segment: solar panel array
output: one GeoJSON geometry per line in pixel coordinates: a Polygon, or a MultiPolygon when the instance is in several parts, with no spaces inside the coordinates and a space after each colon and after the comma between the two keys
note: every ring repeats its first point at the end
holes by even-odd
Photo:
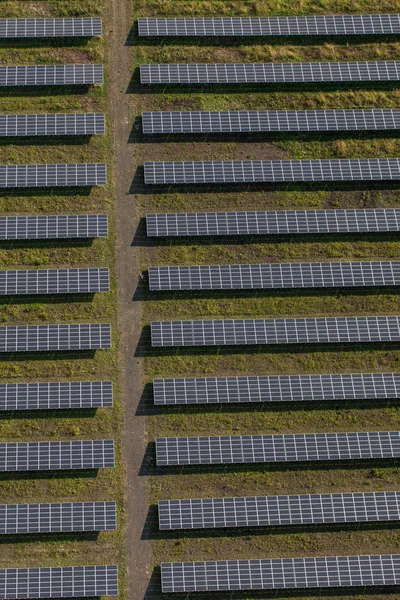
{"type": "Polygon", "coordinates": [[[104,214],[89,214],[87,215],[65,215],[43,216],[0,216],[0,240],[26,240],[30,239],[34,240],[43,239],[83,238],[108,237],[108,215],[104,214]]]}
{"type": "Polygon", "coordinates": [[[153,380],[154,405],[239,403],[244,402],[313,402],[364,399],[372,400],[400,398],[400,373],[357,373],[350,374],[302,375],[195,378],[179,378],[157,379],[153,380]]]}
{"type": "Polygon", "coordinates": [[[0,137],[17,137],[40,136],[67,136],[104,134],[105,130],[105,118],[103,113],[73,113],[71,114],[6,114],[0,115],[0,137]]]}
{"type": "MultiPolygon", "coordinates": [[[[272,289],[293,288],[392,286],[400,285],[400,262],[356,262],[314,263],[231,265],[191,266],[152,267],[148,269],[149,278],[149,287],[151,291],[172,290],[272,289]]],[[[0,294],[1,292],[1,271],[0,273],[0,294]]]]}
{"type": "Polygon", "coordinates": [[[36,18],[0,19],[0,38],[47,38],[70,37],[89,37],[102,35],[102,20],[98,17],[90,17],[86,18],[36,18]]]}
{"type": "Polygon", "coordinates": [[[108,268],[81,268],[77,269],[26,270],[0,271],[0,295],[14,295],[55,294],[109,292],[110,288],[108,268]]]}
{"type": "Polygon", "coordinates": [[[272,526],[303,524],[372,522],[383,521],[400,521],[400,492],[368,492],[366,493],[324,494],[306,495],[210,498],[181,500],[162,500],[158,502],[159,524],[160,530],[237,527],[272,526]]]}
{"type": "Polygon", "coordinates": [[[99,64],[72,64],[68,65],[40,65],[18,66],[0,66],[0,86],[33,86],[62,85],[85,85],[100,84],[104,83],[103,65],[99,64]]]}
{"type": "Polygon", "coordinates": [[[140,84],[235,84],[258,83],[307,83],[330,82],[389,81],[398,81],[400,77],[400,62],[392,61],[377,61],[373,62],[335,62],[283,63],[211,64],[140,64],[140,84]]]}
{"type": "Polygon", "coordinates": [[[234,345],[263,344],[295,344],[318,343],[350,343],[396,341],[400,341],[400,316],[369,316],[367,317],[333,317],[273,319],[223,320],[156,322],[151,322],[151,342],[153,347],[234,345]]]}
{"type": "Polygon", "coordinates": [[[351,110],[251,111],[197,112],[143,112],[142,117],[142,125],[143,133],[152,135],[157,134],[223,133],[285,132],[298,131],[307,132],[373,130],[393,130],[400,129],[400,109],[353,109],[351,110]]]}
{"type": "Polygon", "coordinates": [[[248,18],[244,17],[202,18],[138,18],[138,25],[139,36],[145,37],[172,36],[269,36],[312,35],[372,35],[383,34],[387,35],[400,33],[400,14],[374,14],[372,15],[347,15],[276,17],[256,17],[248,18]]]}
{"type": "Polygon", "coordinates": [[[55,470],[114,468],[114,440],[85,440],[83,441],[57,441],[4,443],[0,444],[0,472],[55,470]]]}
{"type": "Polygon", "coordinates": [[[177,184],[254,183],[267,182],[271,183],[290,182],[350,181],[365,181],[400,180],[400,159],[395,157],[390,159],[345,159],[321,160],[225,161],[152,162],[144,162],[144,172],[145,184],[156,185],[177,184]]]}
{"type": "Polygon", "coordinates": [[[110,324],[59,324],[55,325],[42,325],[28,326],[24,325],[12,326],[4,326],[0,327],[0,353],[9,352],[61,351],[74,350],[87,350],[106,349],[111,348],[111,328],[110,324]]]}
{"type": "Polygon", "coordinates": [[[78,532],[112,530],[116,530],[116,502],[79,502],[67,503],[37,504],[6,504],[0,505],[0,535],[66,532],[78,532]]]}
{"type": "Polygon", "coordinates": [[[379,459],[400,457],[400,432],[368,432],[267,435],[161,438],[156,439],[157,466],[251,463],[347,460],[352,459],[379,459]]]}
{"type": "Polygon", "coordinates": [[[118,592],[118,569],[116,565],[98,565],[92,566],[51,567],[10,569],[0,570],[0,600],[49,598],[117,596],[118,592]]]}
{"type": "Polygon", "coordinates": [[[227,212],[150,214],[146,215],[147,236],[154,237],[173,236],[262,235],[273,235],[322,233],[395,232],[400,231],[400,209],[349,209],[347,210],[304,210],[256,212],[227,212]]]}
{"type": "Polygon", "coordinates": [[[112,381],[78,381],[76,382],[64,382],[10,383],[0,384],[0,411],[62,409],[71,409],[109,407],[113,405],[112,381]]]}
{"type": "Polygon", "coordinates": [[[106,165],[103,163],[83,163],[79,164],[34,164],[0,165],[0,188],[17,188],[26,187],[28,188],[47,187],[96,186],[106,184],[106,165]]]}
{"type": "Polygon", "coordinates": [[[370,556],[334,556],[324,557],[218,561],[174,563],[165,563],[161,564],[162,593],[200,591],[218,591],[229,590],[305,588],[384,586],[400,585],[400,555],[372,555],[370,556]]]}

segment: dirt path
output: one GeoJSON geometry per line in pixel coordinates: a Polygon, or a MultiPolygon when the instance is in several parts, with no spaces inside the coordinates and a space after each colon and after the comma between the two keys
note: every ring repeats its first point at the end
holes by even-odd
{"type": "Polygon", "coordinates": [[[108,18],[104,23],[109,54],[109,93],[114,147],[113,176],[115,187],[117,266],[116,264],[118,289],[121,384],[121,398],[123,414],[123,454],[126,470],[126,500],[125,505],[127,570],[126,579],[126,597],[130,600],[139,600],[145,596],[148,583],[147,569],[150,562],[150,542],[141,539],[148,508],[146,497],[146,481],[138,475],[146,444],[144,419],[135,415],[142,389],[140,360],[134,356],[140,333],[140,304],[132,301],[139,275],[139,249],[131,244],[137,225],[134,197],[129,191],[135,168],[133,148],[128,142],[133,116],[132,96],[125,94],[131,77],[130,52],[127,40],[134,18],[134,4],[132,0],[111,0],[108,10],[108,18]]]}

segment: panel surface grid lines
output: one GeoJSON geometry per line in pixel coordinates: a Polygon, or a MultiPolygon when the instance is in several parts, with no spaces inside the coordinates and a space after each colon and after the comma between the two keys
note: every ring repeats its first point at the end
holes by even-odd
{"type": "Polygon", "coordinates": [[[362,262],[308,263],[284,263],[240,265],[182,266],[160,267],[152,267],[148,268],[149,282],[150,291],[176,290],[207,290],[264,289],[343,287],[394,286],[400,285],[400,262],[362,262]]]}
{"type": "Polygon", "coordinates": [[[158,502],[159,526],[160,530],[238,527],[271,526],[298,524],[324,524],[360,522],[400,521],[400,492],[383,492],[349,493],[279,496],[239,497],[211,498],[179,500],[162,500],[158,502]]]}
{"type": "Polygon", "coordinates": [[[202,133],[238,133],[303,131],[308,132],[372,130],[393,130],[400,129],[400,109],[354,109],[353,110],[255,111],[197,112],[143,112],[142,117],[142,128],[144,134],[179,134],[202,133]]]}
{"type": "Polygon", "coordinates": [[[400,158],[381,159],[344,159],[322,160],[224,161],[194,162],[144,162],[144,174],[145,184],[149,185],[186,184],[184,185],[200,184],[263,183],[341,181],[387,181],[400,180],[400,158]]]}
{"type": "Polygon", "coordinates": [[[248,560],[225,560],[201,562],[165,563],[161,564],[162,593],[181,592],[228,591],[254,589],[319,588],[382,586],[400,585],[400,555],[364,555],[362,556],[341,556],[248,560]]]}
{"type": "Polygon", "coordinates": [[[0,505],[0,534],[6,535],[42,533],[99,531],[116,529],[116,502],[76,502],[74,503],[30,504],[6,504],[0,505]]]}
{"type": "Polygon", "coordinates": [[[69,238],[73,239],[78,238],[108,237],[108,215],[102,214],[89,214],[87,215],[69,215],[39,216],[6,216],[0,217],[0,240],[28,239],[39,240],[69,238]]]}
{"type": "Polygon", "coordinates": [[[153,347],[237,345],[272,344],[297,344],[391,342],[400,341],[400,316],[367,316],[365,317],[326,317],[289,319],[223,320],[156,322],[151,322],[151,342],[153,347]]]}
{"type": "Polygon", "coordinates": [[[113,390],[111,381],[77,381],[75,382],[59,382],[17,383],[8,383],[0,384],[0,411],[62,409],[87,409],[113,406],[113,390]]]}
{"type": "Polygon", "coordinates": [[[71,113],[69,114],[4,114],[0,115],[0,137],[18,137],[41,136],[75,136],[79,135],[84,136],[102,134],[105,132],[105,118],[103,113],[71,113]]]}
{"type": "Polygon", "coordinates": [[[87,350],[106,349],[111,348],[111,324],[61,324],[59,325],[17,326],[6,326],[0,327],[0,353],[7,352],[61,351],[74,350],[87,350]]]}
{"type": "Polygon", "coordinates": [[[32,18],[0,19],[0,38],[46,38],[69,37],[90,37],[102,35],[102,20],[98,17],[89,17],[85,18],[32,18]]]}
{"type": "Polygon", "coordinates": [[[25,471],[60,470],[114,468],[114,440],[86,440],[84,441],[56,441],[4,443],[0,445],[0,471],[6,472],[25,471]]]}
{"type": "Polygon", "coordinates": [[[398,81],[400,77],[400,62],[392,61],[376,61],[374,62],[328,62],[290,63],[204,64],[141,64],[140,69],[140,78],[141,84],[204,84],[240,84],[273,83],[277,84],[288,83],[302,83],[335,82],[344,83],[360,81],[398,81]]]}
{"type": "Polygon", "coordinates": [[[244,17],[184,18],[138,18],[138,24],[139,36],[155,37],[162,36],[209,36],[213,37],[224,36],[252,36],[329,35],[371,35],[384,34],[389,35],[400,34],[400,14],[373,14],[368,15],[303,16],[297,17],[268,17],[248,18],[244,17]]]}
{"type": "Polygon", "coordinates": [[[48,567],[8,569],[0,570],[0,600],[7,600],[49,598],[93,597],[112,596],[118,596],[118,567],[114,565],[96,565],[90,566],[48,567]]]}
{"type": "Polygon", "coordinates": [[[153,380],[153,390],[154,404],[159,405],[192,404],[206,404],[252,402],[298,402],[302,401],[311,402],[350,400],[363,399],[373,400],[380,399],[384,400],[400,398],[400,373],[357,373],[353,374],[294,375],[278,376],[256,376],[201,378],[180,378],[158,379],[153,380]]]}
{"type": "Polygon", "coordinates": [[[57,187],[95,186],[106,184],[106,165],[103,163],[82,163],[78,164],[37,164],[0,165],[0,188],[16,188],[57,187]]]}
{"type": "Polygon", "coordinates": [[[390,432],[322,433],[314,434],[254,435],[180,438],[160,438],[156,440],[157,466],[261,463],[344,460],[396,458],[400,456],[400,431],[390,432]]]}
{"type": "Polygon", "coordinates": [[[20,86],[77,85],[85,85],[100,84],[104,83],[103,64],[71,64],[69,65],[42,65],[20,66],[0,66],[0,86],[20,86]]]}
{"type": "Polygon", "coordinates": [[[336,210],[279,211],[261,212],[231,212],[148,214],[146,218],[147,236],[152,237],[175,236],[262,235],[348,233],[400,232],[400,209],[358,209],[336,210]]]}
{"type": "Polygon", "coordinates": [[[109,272],[108,268],[80,268],[76,269],[29,270],[7,271],[0,271],[0,295],[19,295],[50,294],[78,294],[83,293],[90,294],[98,292],[109,292],[110,288],[109,279],[109,272]]]}

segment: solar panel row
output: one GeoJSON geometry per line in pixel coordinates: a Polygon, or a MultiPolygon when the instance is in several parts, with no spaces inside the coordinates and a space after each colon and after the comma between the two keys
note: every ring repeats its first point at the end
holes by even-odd
{"type": "Polygon", "coordinates": [[[4,443],[0,444],[0,472],[55,470],[114,468],[114,440],[86,440],[84,441],[56,441],[4,443]]]}
{"type": "Polygon", "coordinates": [[[4,326],[0,327],[0,353],[9,352],[61,351],[74,350],[86,350],[107,349],[111,348],[111,328],[110,324],[59,324],[55,325],[47,325],[27,326],[23,325],[15,326],[4,326]]]}
{"type": "Polygon", "coordinates": [[[400,457],[400,432],[368,432],[267,435],[161,438],[156,439],[156,457],[158,466],[260,463],[345,460],[395,458],[400,457]]]}
{"type": "MultiPolygon", "coordinates": [[[[314,288],[384,286],[393,286],[400,285],[400,262],[359,262],[313,263],[233,265],[189,266],[153,267],[148,268],[149,282],[150,291],[171,290],[222,290],[247,289],[314,288]]],[[[0,273],[0,294],[1,292],[1,271],[0,273]]]]}
{"type": "Polygon", "coordinates": [[[175,236],[260,235],[273,235],[323,233],[395,232],[400,230],[400,209],[349,209],[347,210],[305,210],[254,212],[227,212],[150,214],[146,215],[147,237],[175,236]]]}
{"type": "Polygon", "coordinates": [[[36,18],[0,19],[0,38],[37,38],[78,37],[102,36],[102,20],[98,17],[90,17],[86,18],[36,18]]]}
{"type": "Polygon", "coordinates": [[[99,64],[72,64],[68,65],[40,65],[18,66],[0,66],[0,86],[33,86],[62,85],[85,85],[100,84],[104,83],[103,65],[99,64]]]}
{"type": "Polygon", "coordinates": [[[224,320],[160,322],[151,322],[151,342],[153,347],[235,345],[262,344],[345,343],[396,341],[400,341],[400,316],[369,316],[367,317],[329,317],[288,319],[224,320]]]}
{"type": "Polygon", "coordinates": [[[241,560],[174,563],[165,563],[161,564],[162,589],[163,593],[199,591],[215,591],[257,589],[347,587],[382,586],[391,586],[400,584],[400,555],[372,555],[370,556],[340,556],[251,560],[241,560]]]}
{"type": "Polygon", "coordinates": [[[23,240],[29,239],[36,240],[41,239],[84,238],[107,237],[108,233],[108,215],[104,214],[89,214],[87,215],[65,215],[43,216],[16,216],[0,217],[0,240],[14,240],[18,239],[23,240]]]}
{"type": "Polygon", "coordinates": [[[374,14],[372,15],[347,15],[272,17],[247,17],[165,18],[138,18],[138,25],[139,36],[249,36],[331,35],[355,35],[400,34],[400,14],[374,14]]]}
{"type": "Polygon", "coordinates": [[[142,125],[143,133],[152,135],[157,134],[224,133],[285,132],[294,131],[314,132],[329,131],[336,131],[393,130],[400,129],[400,109],[353,109],[351,110],[251,111],[197,112],[142,112],[142,125]]]}
{"type": "Polygon", "coordinates": [[[41,533],[70,532],[116,530],[116,502],[79,502],[69,503],[35,504],[6,504],[0,505],[0,534],[7,535],[41,533]]]}
{"type": "Polygon", "coordinates": [[[0,600],[7,600],[49,598],[118,596],[118,569],[116,565],[97,565],[92,566],[51,567],[10,569],[0,570],[0,600]]]}
{"type": "Polygon", "coordinates": [[[348,159],[314,160],[230,161],[205,161],[169,162],[144,162],[144,174],[145,184],[150,185],[182,184],[249,183],[311,182],[332,181],[369,181],[400,180],[400,158],[381,159],[348,159]]]}
{"type": "Polygon", "coordinates": [[[67,136],[104,134],[105,130],[105,118],[103,113],[77,113],[75,114],[14,114],[0,115],[0,137],[53,136],[67,136]]]}
{"type": "Polygon", "coordinates": [[[244,402],[297,402],[301,401],[312,402],[363,399],[371,400],[400,398],[400,373],[358,373],[350,374],[302,375],[195,378],[180,378],[158,379],[153,380],[154,405],[239,403],[244,402]]]}
{"type": "Polygon", "coordinates": [[[392,61],[378,61],[374,62],[329,62],[293,63],[215,64],[140,64],[140,84],[225,84],[268,83],[306,83],[329,82],[390,81],[398,81],[400,77],[400,62],[392,61]]]}
{"type": "Polygon", "coordinates": [[[0,384],[0,411],[62,409],[73,409],[107,407],[112,406],[113,402],[112,381],[77,381],[75,382],[51,382],[4,384],[0,384]]]}
{"type": "Polygon", "coordinates": [[[0,165],[0,188],[45,187],[95,186],[106,184],[106,165],[103,163],[83,163],[79,164],[29,164],[7,165],[0,165]]]}
{"type": "Polygon", "coordinates": [[[162,530],[238,527],[297,525],[329,523],[344,523],[390,521],[400,521],[400,492],[380,492],[278,496],[209,498],[180,500],[162,500],[158,502],[159,527],[162,530]]]}
{"type": "Polygon", "coordinates": [[[71,294],[105,292],[109,292],[110,288],[108,268],[83,268],[79,269],[62,269],[38,270],[0,271],[0,295],[21,295],[50,294],[71,294]]]}

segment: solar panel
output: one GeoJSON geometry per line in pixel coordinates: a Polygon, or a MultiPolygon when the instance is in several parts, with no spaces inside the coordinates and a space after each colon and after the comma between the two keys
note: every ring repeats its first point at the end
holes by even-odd
{"type": "Polygon", "coordinates": [[[195,112],[143,112],[142,117],[142,133],[151,135],[158,134],[233,133],[278,132],[302,131],[306,132],[384,130],[393,130],[400,129],[400,109],[354,109],[350,110],[253,111],[195,112]]]}
{"type": "Polygon", "coordinates": [[[62,409],[76,409],[108,407],[113,405],[112,381],[78,381],[76,382],[64,382],[10,383],[0,384],[0,411],[62,409]]]}
{"type": "Polygon", "coordinates": [[[371,15],[347,15],[275,17],[247,17],[165,18],[138,18],[138,25],[139,36],[143,37],[174,36],[267,36],[314,35],[372,35],[383,34],[388,35],[400,33],[400,14],[373,14],[371,15]]]}
{"type": "Polygon", "coordinates": [[[200,591],[213,591],[258,589],[315,588],[381,586],[400,585],[400,555],[371,555],[369,556],[340,556],[251,560],[238,560],[174,563],[165,563],[161,564],[162,593],[200,591]]]}
{"type": "Polygon", "coordinates": [[[65,215],[43,216],[6,216],[0,217],[0,240],[26,240],[30,239],[35,240],[42,239],[85,238],[108,237],[108,216],[104,214],[89,214],[87,215],[65,215]]]}
{"type": "Polygon", "coordinates": [[[105,121],[104,114],[100,113],[78,113],[74,114],[6,114],[0,115],[0,137],[57,136],[93,135],[105,133],[105,121]]]}
{"type": "MultiPolygon", "coordinates": [[[[234,265],[189,266],[153,267],[148,268],[149,282],[150,291],[175,290],[213,290],[258,289],[353,287],[382,286],[393,286],[400,285],[400,262],[363,262],[305,263],[234,265]]],[[[1,271],[0,273],[0,294],[1,292],[1,271]]]]}
{"type": "Polygon", "coordinates": [[[261,463],[346,460],[395,458],[400,457],[400,431],[392,432],[368,432],[266,435],[224,436],[202,437],[160,438],[156,439],[156,457],[158,466],[227,464],[261,463]]]}
{"type": "Polygon", "coordinates": [[[67,532],[78,532],[112,530],[116,530],[116,502],[79,502],[69,503],[37,504],[6,504],[0,505],[0,535],[67,532]]]}
{"type": "Polygon", "coordinates": [[[99,64],[72,64],[68,65],[40,65],[18,66],[0,66],[0,86],[33,86],[62,85],[84,85],[101,84],[104,82],[103,65],[99,64]]]}
{"type": "Polygon", "coordinates": [[[6,600],[48,598],[116,596],[118,592],[118,569],[116,565],[97,565],[95,566],[53,567],[8,569],[0,570],[0,600],[6,600]]]}
{"type": "Polygon", "coordinates": [[[273,319],[223,320],[156,322],[151,322],[151,342],[153,347],[233,345],[266,344],[344,343],[400,341],[400,316],[368,316],[366,317],[334,317],[273,319]]]}
{"type": "Polygon", "coordinates": [[[114,468],[114,440],[86,440],[84,441],[57,441],[4,443],[0,444],[0,472],[55,470],[114,468]]]}
{"type": "Polygon", "coordinates": [[[106,165],[103,163],[83,163],[79,164],[34,164],[0,165],[0,188],[15,188],[26,187],[30,188],[45,187],[97,186],[106,184],[106,165]]]}
{"type": "Polygon", "coordinates": [[[24,295],[47,294],[76,294],[85,293],[110,292],[109,276],[109,272],[108,268],[82,268],[80,269],[67,269],[0,271],[0,295],[24,295]]]}
{"type": "Polygon", "coordinates": [[[269,526],[371,522],[400,520],[400,492],[386,492],[349,493],[279,496],[239,497],[211,498],[180,500],[162,500],[158,502],[159,524],[160,530],[269,526]]]}
{"type": "Polygon", "coordinates": [[[146,215],[147,236],[153,237],[170,236],[248,235],[277,235],[294,234],[349,233],[396,232],[400,231],[400,209],[350,209],[346,210],[300,210],[257,212],[229,212],[150,214],[146,215]]]}
{"type": "Polygon", "coordinates": [[[398,81],[400,77],[400,62],[392,61],[377,61],[373,62],[334,62],[282,63],[212,64],[140,64],[140,84],[225,84],[268,83],[303,83],[336,82],[344,83],[358,81],[398,81]]]}
{"type": "Polygon", "coordinates": [[[0,38],[47,38],[70,37],[89,37],[102,35],[102,20],[98,17],[90,17],[86,18],[40,18],[0,19],[0,38]]]}
{"type": "Polygon", "coordinates": [[[179,378],[153,379],[154,405],[239,403],[244,402],[313,402],[364,399],[372,400],[383,399],[381,400],[400,398],[400,373],[357,373],[353,374],[294,375],[274,376],[256,376],[197,378],[179,378]]]}
{"type": "Polygon", "coordinates": [[[144,174],[145,184],[150,185],[183,184],[248,183],[312,182],[331,181],[367,181],[400,180],[400,159],[395,157],[390,159],[338,159],[330,160],[238,161],[148,162],[144,163],[144,174]]]}
{"type": "Polygon", "coordinates": [[[12,326],[4,326],[0,327],[0,353],[9,352],[61,351],[74,350],[87,350],[106,349],[111,348],[111,328],[110,324],[59,324],[55,325],[36,325],[28,326],[24,325],[12,326]]]}

